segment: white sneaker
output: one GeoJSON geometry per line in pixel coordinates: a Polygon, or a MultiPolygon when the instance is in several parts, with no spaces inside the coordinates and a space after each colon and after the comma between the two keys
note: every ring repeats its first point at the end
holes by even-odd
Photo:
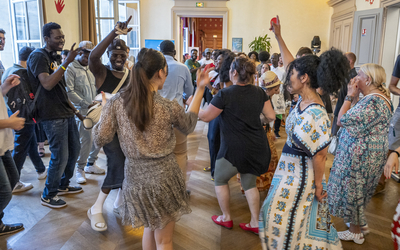
{"type": "Polygon", "coordinates": [[[48,167],[46,167],[44,172],[40,173],[37,173],[37,179],[39,180],[46,179],[48,171],[48,167]]]}
{"type": "Polygon", "coordinates": [[[363,244],[365,240],[363,233],[358,233],[360,234],[353,233],[348,230],[345,231],[339,232],[338,231],[338,236],[340,240],[348,241],[352,241],[356,243],[357,244],[363,244]]]}
{"type": "Polygon", "coordinates": [[[99,167],[95,164],[89,166],[85,166],[84,168],[84,171],[89,174],[104,174],[105,172],[105,170],[99,167]]]}
{"type": "MultiPolygon", "coordinates": [[[[370,231],[367,223],[366,225],[364,225],[360,227],[363,234],[366,235],[370,233],[370,231]]],[[[345,223],[348,228],[350,228],[350,223],[345,223]]]]}
{"type": "Polygon", "coordinates": [[[33,185],[30,183],[22,183],[24,182],[19,181],[14,188],[12,192],[13,193],[17,193],[26,191],[33,188],[33,185]]]}
{"type": "Polygon", "coordinates": [[[77,169],[76,174],[76,180],[78,184],[82,184],[86,183],[86,181],[85,172],[83,170],[79,169],[77,169]]]}

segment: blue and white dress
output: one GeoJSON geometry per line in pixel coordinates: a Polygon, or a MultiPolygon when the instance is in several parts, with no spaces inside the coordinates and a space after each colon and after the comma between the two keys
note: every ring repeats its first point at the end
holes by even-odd
{"type": "MultiPolygon", "coordinates": [[[[331,122],[324,107],[318,104],[311,104],[304,111],[300,111],[300,100],[287,119],[286,126],[288,137],[271,184],[270,190],[261,210],[259,220],[259,233],[262,243],[263,249],[323,250],[342,249],[341,243],[328,211],[328,204],[326,199],[322,202],[318,202],[315,196],[314,173],[312,157],[317,153],[329,145],[330,141],[331,122]]],[[[325,175],[323,181],[324,190],[326,190],[325,175]]]]}

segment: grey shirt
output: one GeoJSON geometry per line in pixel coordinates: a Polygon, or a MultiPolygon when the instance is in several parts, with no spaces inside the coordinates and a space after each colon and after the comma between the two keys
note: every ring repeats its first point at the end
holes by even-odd
{"type": "Polygon", "coordinates": [[[172,100],[176,99],[183,108],[183,92],[188,96],[192,95],[193,91],[193,86],[190,72],[186,65],[183,64],[174,60],[172,56],[165,55],[168,67],[168,75],[165,81],[164,85],[162,89],[158,91],[161,96],[172,101],[172,100]]]}
{"type": "Polygon", "coordinates": [[[88,66],[83,66],[75,59],[68,67],[65,74],[67,93],[70,100],[79,111],[84,114],[88,111],[88,106],[92,104],[96,94],[95,80],[94,76],[90,70],[88,66]]]}

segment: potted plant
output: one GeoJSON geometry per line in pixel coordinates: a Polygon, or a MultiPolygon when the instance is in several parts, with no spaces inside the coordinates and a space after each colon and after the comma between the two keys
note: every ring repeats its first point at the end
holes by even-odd
{"type": "Polygon", "coordinates": [[[269,38],[267,33],[265,36],[263,36],[255,37],[255,38],[249,45],[249,47],[251,51],[255,51],[259,53],[261,51],[265,51],[270,52],[271,46],[272,48],[270,41],[270,36],[269,38]]]}

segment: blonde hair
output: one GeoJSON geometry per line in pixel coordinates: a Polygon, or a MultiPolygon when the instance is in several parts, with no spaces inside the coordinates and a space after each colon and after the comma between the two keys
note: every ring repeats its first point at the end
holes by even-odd
{"type": "Polygon", "coordinates": [[[368,76],[371,80],[371,81],[370,85],[374,86],[385,95],[390,98],[390,93],[386,87],[385,88],[386,75],[385,71],[383,67],[379,65],[371,63],[366,63],[368,64],[365,64],[360,67],[360,71],[361,71],[368,76]]]}

